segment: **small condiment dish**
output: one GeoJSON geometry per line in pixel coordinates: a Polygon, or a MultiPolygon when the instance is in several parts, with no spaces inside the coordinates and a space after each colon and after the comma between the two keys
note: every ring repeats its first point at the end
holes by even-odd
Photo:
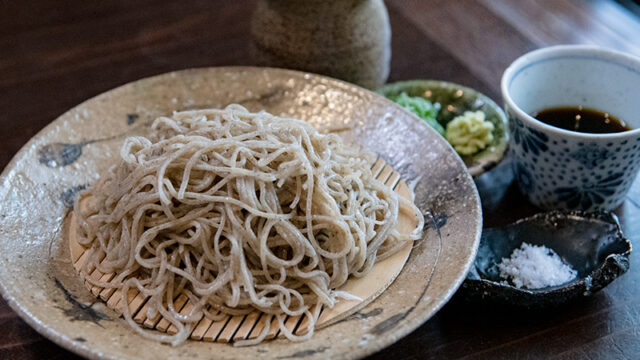
{"type": "Polygon", "coordinates": [[[434,80],[411,80],[391,83],[379,89],[378,93],[388,97],[397,95],[403,92],[410,96],[418,96],[440,105],[440,110],[436,120],[444,127],[457,116],[462,115],[466,111],[481,111],[485,113],[486,120],[494,124],[493,135],[493,141],[484,149],[472,155],[460,155],[472,176],[477,176],[495,167],[503,158],[508,146],[507,118],[501,107],[488,97],[473,89],[449,82],[434,80]]]}
{"type": "Polygon", "coordinates": [[[603,288],[629,269],[630,241],[623,236],[617,217],[613,214],[607,212],[553,211],[532,216],[503,227],[483,230],[477,257],[471,270],[461,288],[462,296],[471,300],[480,300],[529,308],[540,308],[563,303],[576,298],[589,296],[603,288]],[[515,248],[519,248],[523,242],[538,246],[543,245],[553,250],[577,272],[577,278],[562,285],[537,289],[516,288],[500,277],[497,264],[504,258],[508,258],[515,248]]]}

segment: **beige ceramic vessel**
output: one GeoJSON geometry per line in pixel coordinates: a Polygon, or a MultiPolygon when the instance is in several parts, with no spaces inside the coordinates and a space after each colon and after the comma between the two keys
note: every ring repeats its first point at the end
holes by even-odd
{"type": "Polygon", "coordinates": [[[251,51],[255,62],[259,65],[303,70],[335,77],[371,89],[377,89],[385,83],[389,73],[391,33],[387,10],[382,0],[259,0],[253,15],[251,31],[252,35],[251,51]]]}
{"type": "Polygon", "coordinates": [[[363,357],[389,345],[419,326],[442,307],[460,285],[475,256],[481,229],[481,211],[475,186],[464,165],[448,144],[423,122],[382,97],[352,85],[320,76],[276,69],[231,67],[185,70],[136,81],[93,98],[68,111],[40,132],[21,149],[0,177],[0,290],[13,309],[36,330],[67,349],[92,359],[206,359],[275,358],[298,359],[352,358],[363,357]],[[282,339],[247,348],[236,348],[227,344],[190,341],[176,348],[144,339],[89,293],[75,274],[64,238],[72,196],[77,190],[93,182],[116,158],[124,135],[146,134],[151,120],[175,110],[224,106],[230,103],[240,103],[254,111],[265,109],[273,113],[295,116],[309,121],[321,129],[338,131],[348,140],[378,153],[408,181],[417,181],[415,202],[421,210],[429,213],[424,239],[416,244],[404,269],[387,290],[363,309],[349,318],[320,330],[307,342],[295,343],[282,339]]]}

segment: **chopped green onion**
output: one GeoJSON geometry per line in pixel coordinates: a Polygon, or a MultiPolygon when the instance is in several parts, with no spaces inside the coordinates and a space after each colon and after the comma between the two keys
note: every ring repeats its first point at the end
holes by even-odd
{"type": "Polygon", "coordinates": [[[441,135],[445,137],[445,130],[441,124],[436,120],[438,112],[440,109],[440,104],[436,103],[434,104],[427,100],[421,97],[414,97],[410,96],[405,92],[403,92],[398,95],[392,96],[388,96],[389,99],[412,112],[425,121],[441,135]]]}

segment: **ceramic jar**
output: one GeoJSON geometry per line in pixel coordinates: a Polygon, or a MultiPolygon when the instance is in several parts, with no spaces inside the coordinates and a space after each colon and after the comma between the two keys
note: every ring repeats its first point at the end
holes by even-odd
{"type": "Polygon", "coordinates": [[[254,61],[257,65],[295,69],[326,75],[347,81],[371,89],[375,89],[383,85],[388,77],[391,52],[390,47],[390,28],[387,10],[382,0],[259,0],[253,16],[251,29],[252,37],[251,50],[254,61]]]}

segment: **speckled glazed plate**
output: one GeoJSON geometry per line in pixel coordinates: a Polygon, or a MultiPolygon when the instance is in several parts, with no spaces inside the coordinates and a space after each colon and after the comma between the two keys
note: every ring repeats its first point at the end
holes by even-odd
{"type": "Polygon", "coordinates": [[[160,359],[171,358],[208,359],[272,358],[291,359],[359,358],[379,350],[411,332],[441,308],[462,282],[475,256],[481,232],[481,213],[478,196],[471,177],[460,159],[446,142],[425,124],[383,97],[355,86],[329,78],[297,72],[265,68],[232,67],[184,70],[134,82],[90,99],[64,114],[44,129],[23,147],[4,171],[0,180],[0,283],[3,297],[36,330],[62,346],[86,357],[98,359],[160,359]],[[68,220],[70,201],[75,191],[93,182],[118,156],[120,144],[126,135],[146,134],[151,120],[175,110],[222,106],[237,102],[254,111],[265,110],[308,120],[320,129],[337,131],[347,139],[377,153],[398,171],[406,181],[417,180],[416,203],[428,216],[424,239],[416,244],[404,268],[393,284],[370,304],[347,319],[317,331],[310,341],[297,343],[281,339],[246,348],[237,348],[227,344],[189,341],[182,345],[173,347],[142,338],[89,293],[74,273],[64,235],[68,220]]]}

